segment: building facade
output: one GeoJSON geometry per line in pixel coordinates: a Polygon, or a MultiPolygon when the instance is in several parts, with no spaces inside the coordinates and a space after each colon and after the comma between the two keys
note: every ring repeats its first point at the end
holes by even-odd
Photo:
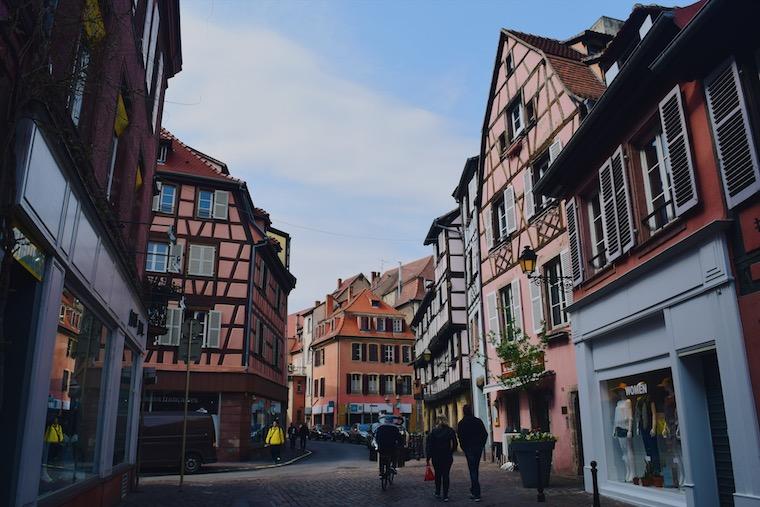
{"type": "Polygon", "coordinates": [[[325,318],[316,324],[311,349],[313,357],[311,423],[332,427],[343,424],[376,422],[379,413],[400,414],[407,418],[413,431],[414,427],[412,388],[413,370],[411,366],[414,337],[402,314],[368,289],[364,289],[338,305],[332,295],[327,295],[325,303],[325,318]]]}
{"type": "Polygon", "coordinates": [[[752,259],[757,259],[757,232],[750,228],[751,216],[756,216],[760,186],[758,167],[758,40],[749,34],[760,10],[755,2],[710,0],[671,10],[637,5],[600,60],[609,87],[536,188],[539,193],[565,198],[575,289],[571,315],[581,398],[584,455],[598,461],[601,493],[642,505],[759,506],[760,436],[751,375],[757,372],[757,305],[751,323],[745,312],[757,298],[757,277],[752,277],[752,259]],[[715,34],[727,35],[718,45],[715,34]]]}
{"type": "Polygon", "coordinates": [[[435,280],[429,284],[425,296],[412,321],[412,326],[415,330],[414,357],[415,375],[421,385],[421,393],[424,405],[424,431],[430,431],[435,427],[437,414],[445,415],[453,426],[463,415],[462,407],[471,403],[470,346],[467,329],[467,314],[464,276],[465,272],[464,248],[459,210],[455,209],[433,221],[424,243],[434,246],[435,280]]]}
{"type": "Polygon", "coordinates": [[[574,354],[570,333],[570,321],[566,308],[571,301],[572,291],[563,283],[570,270],[569,245],[561,202],[534,194],[533,185],[548,168],[578,127],[591,104],[602,94],[604,87],[593,68],[584,61],[596,47],[591,43],[606,35],[594,31],[571,44],[511,30],[502,30],[485,118],[481,154],[482,176],[480,194],[482,296],[488,345],[488,382],[483,391],[490,396],[494,440],[503,441],[502,434],[517,432],[524,428],[554,433],[558,440],[554,453],[553,468],[561,473],[577,473],[582,462],[574,354]],[[511,380],[512,366],[498,357],[495,346],[504,340],[525,339],[545,344],[543,374],[539,380],[522,385],[511,380]],[[526,277],[518,263],[518,257],[527,246],[539,256],[535,277],[526,277]]]}
{"type": "Polygon", "coordinates": [[[203,410],[212,415],[216,426],[219,460],[246,460],[251,451],[263,446],[262,430],[275,418],[284,421],[287,404],[287,357],[286,338],[287,298],[296,281],[280,258],[281,244],[266,234],[271,223],[266,212],[254,207],[245,184],[230,175],[226,165],[188,146],[164,130],[160,146],[157,173],[158,194],[153,201],[153,216],[147,250],[146,271],[151,285],[174,286],[183,298],[173,301],[166,310],[166,325],[155,333],[148,350],[145,363],[157,369],[157,382],[146,389],[143,407],[148,412],[183,410],[186,367],[180,346],[183,322],[195,318],[201,323],[202,341],[199,356],[192,361],[189,401],[190,410],[203,410]]]}
{"type": "Polygon", "coordinates": [[[293,423],[299,425],[305,422],[306,391],[307,379],[305,361],[303,338],[303,327],[304,319],[301,311],[288,316],[288,348],[289,352],[288,371],[288,389],[287,424],[293,423]]]}
{"type": "Polygon", "coordinates": [[[410,324],[426,292],[426,283],[434,279],[434,262],[432,256],[428,256],[404,264],[400,262],[398,267],[382,272],[372,272],[371,277],[371,290],[382,297],[384,301],[404,314],[406,322],[410,324]]]}
{"type": "Polygon", "coordinates": [[[6,457],[0,465],[0,505],[112,505],[130,490],[137,448],[138,410],[148,320],[141,281],[158,135],[167,80],[181,69],[178,1],[115,1],[103,8],[100,2],[1,2],[0,27],[0,104],[5,122],[0,134],[3,145],[14,149],[3,150],[0,190],[3,243],[0,280],[2,363],[0,420],[6,457]]]}

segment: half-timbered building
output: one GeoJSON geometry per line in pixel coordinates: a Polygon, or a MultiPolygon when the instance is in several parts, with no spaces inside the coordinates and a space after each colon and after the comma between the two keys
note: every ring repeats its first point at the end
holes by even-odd
{"type": "MultiPolygon", "coordinates": [[[[599,39],[607,41],[612,37],[592,29],[566,43],[504,28],[500,36],[482,134],[480,194],[482,299],[485,307],[485,329],[488,334],[488,382],[483,391],[490,395],[494,440],[501,441],[502,435],[526,428],[552,432],[559,438],[553,461],[555,470],[576,473],[581,462],[577,440],[576,378],[567,307],[573,293],[562,283],[571,269],[564,216],[560,202],[533,194],[533,184],[544,174],[604,89],[602,82],[585,60],[598,47],[599,39]],[[547,341],[542,376],[538,381],[523,385],[511,381],[512,365],[499,359],[494,345],[502,340],[523,339],[547,341]],[[530,247],[538,256],[536,277],[525,277],[517,260],[525,247],[530,247]]],[[[600,20],[596,25],[602,30],[609,24],[600,20]]]]}
{"type": "Polygon", "coordinates": [[[148,389],[144,401],[146,411],[179,410],[184,402],[185,364],[179,359],[183,321],[196,318],[201,323],[202,339],[200,355],[191,363],[189,409],[206,411],[212,415],[216,423],[219,460],[245,459],[253,447],[261,447],[261,430],[275,418],[282,420],[287,404],[286,331],[287,299],[296,282],[280,256],[283,245],[267,234],[271,222],[266,212],[254,207],[245,183],[230,175],[226,165],[186,145],[165,130],[162,135],[157,173],[159,191],[153,202],[153,215],[146,257],[146,270],[149,278],[163,280],[162,285],[172,286],[182,294],[182,299],[166,307],[165,326],[154,329],[146,363],[157,368],[157,383],[148,389]]]}

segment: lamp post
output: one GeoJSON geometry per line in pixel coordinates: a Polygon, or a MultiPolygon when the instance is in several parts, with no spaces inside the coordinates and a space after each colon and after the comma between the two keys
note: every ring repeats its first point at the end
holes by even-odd
{"type": "Polygon", "coordinates": [[[432,354],[429,348],[427,348],[423,351],[422,356],[422,357],[425,363],[428,363],[430,360],[432,356],[432,354]]]}
{"type": "Polygon", "coordinates": [[[538,256],[534,250],[529,246],[525,246],[518,258],[518,262],[523,272],[527,276],[528,280],[536,285],[540,285],[544,280],[553,285],[558,283],[568,290],[572,289],[573,285],[573,276],[543,276],[535,274],[538,256]]]}

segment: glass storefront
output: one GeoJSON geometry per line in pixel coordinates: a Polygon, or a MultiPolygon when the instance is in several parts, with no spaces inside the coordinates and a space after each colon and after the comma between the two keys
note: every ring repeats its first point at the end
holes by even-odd
{"type": "Polygon", "coordinates": [[[251,427],[250,434],[252,442],[263,444],[266,436],[265,432],[272,423],[273,420],[278,419],[280,426],[284,425],[281,415],[282,413],[282,403],[277,401],[270,400],[262,398],[255,398],[251,405],[251,427]]]}
{"type": "Polygon", "coordinates": [[[135,361],[138,354],[126,347],[123,351],[122,357],[118,398],[113,459],[113,466],[127,461],[127,444],[129,421],[131,413],[132,389],[134,378],[135,361]]]}
{"type": "Polygon", "coordinates": [[[45,430],[42,436],[44,442],[39,491],[43,495],[62,489],[94,475],[98,425],[103,393],[101,388],[104,364],[110,333],[109,329],[68,289],[63,289],[50,378],[45,430]]]}
{"type": "Polygon", "coordinates": [[[609,380],[602,384],[608,400],[604,411],[609,431],[607,451],[609,480],[630,483],[640,486],[679,490],[683,488],[683,472],[678,413],[670,368],[609,380]]]}

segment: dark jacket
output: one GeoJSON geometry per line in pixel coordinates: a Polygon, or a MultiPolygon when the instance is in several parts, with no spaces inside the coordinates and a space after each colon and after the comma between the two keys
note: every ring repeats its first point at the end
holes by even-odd
{"type": "Polygon", "coordinates": [[[298,431],[298,433],[301,438],[305,438],[308,436],[309,432],[308,428],[304,425],[301,425],[298,431]]]}
{"type": "Polygon", "coordinates": [[[451,458],[453,453],[457,448],[457,443],[456,434],[453,429],[447,426],[437,426],[428,434],[426,441],[426,458],[451,458]]]}
{"type": "Polygon", "coordinates": [[[488,433],[481,419],[474,416],[466,416],[458,423],[457,432],[462,450],[467,453],[481,453],[488,439],[488,433]]]}
{"type": "Polygon", "coordinates": [[[288,436],[292,439],[295,439],[298,433],[298,429],[293,425],[291,425],[288,429],[287,434],[288,432],[288,436]]]}
{"type": "Polygon", "coordinates": [[[402,434],[397,426],[389,424],[382,424],[376,429],[374,437],[379,451],[382,452],[389,451],[403,446],[404,443],[402,434]]]}

